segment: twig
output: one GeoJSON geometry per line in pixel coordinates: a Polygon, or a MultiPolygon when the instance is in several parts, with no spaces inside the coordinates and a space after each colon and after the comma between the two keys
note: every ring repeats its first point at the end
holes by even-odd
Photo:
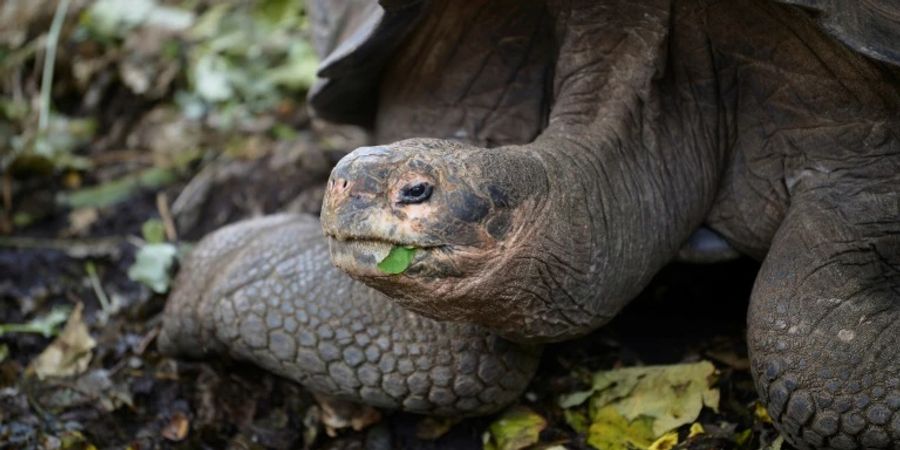
{"type": "Polygon", "coordinates": [[[22,66],[28,59],[36,54],[40,48],[45,46],[47,36],[43,35],[30,41],[18,49],[14,50],[3,59],[0,63],[0,72],[4,72],[8,70],[22,66]]]}
{"type": "Polygon", "coordinates": [[[110,164],[120,164],[124,162],[150,165],[153,163],[153,159],[152,155],[148,155],[146,151],[132,150],[107,150],[102,153],[92,157],[91,160],[94,166],[98,166],[110,164]]]}
{"type": "Polygon", "coordinates": [[[11,212],[13,204],[12,203],[12,180],[10,174],[4,171],[2,179],[2,198],[3,206],[6,211],[11,212]]]}
{"type": "MultiPolygon", "coordinates": [[[[2,202],[2,208],[0,208],[0,234],[7,234],[12,233],[14,226],[13,219],[12,180],[8,171],[3,171],[0,181],[0,202],[2,202]]],[[[0,160],[0,167],[4,167],[4,161],[0,160]]]]}
{"type": "Polygon", "coordinates": [[[6,248],[60,251],[73,258],[102,257],[118,258],[120,254],[120,246],[129,240],[116,237],[71,240],[61,239],[49,239],[14,236],[0,236],[0,249],[6,248]]]}
{"type": "Polygon", "coordinates": [[[171,212],[167,196],[164,192],[159,192],[156,197],[156,205],[161,219],[163,223],[167,240],[174,243],[177,239],[177,231],[171,212]]]}
{"type": "Polygon", "coordinates": [[[50,103],[52,90],[53,75],[55,64],[57,46],[62,27],[71,0],[61,0],[58,4],[48,33],[47,44],[41,82],[41,96],[39,120],[39,132],[45,132],[49,124],[50,103]]]}
{"type": "Polygon", "coordinates": [[[96,296],[101,304],[102,311],[107,315],[111,313],[111,304],[103,288],[97,273],[96,268],[92,261],[87,261],[85,264],[85,268],[89,279],[96,296]]]}
{"type": "Polygon", "coordinates": [[[153,327],[144,335],[135,348],[135,354],[142,355],[153,341],[157,338],[160,332],[160,326],[158,325],[153,327]]]}

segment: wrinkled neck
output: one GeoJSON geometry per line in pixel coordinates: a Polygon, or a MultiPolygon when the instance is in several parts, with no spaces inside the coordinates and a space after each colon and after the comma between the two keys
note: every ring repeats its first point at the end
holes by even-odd
{"type": "MultiPolygon", "coordinates": [[[[509,193],[508,210],[494,215],[505,220],[484,224],[490,235],[497,236],[497,244],[479,252],[459,253],[449,262],[459,275],[417,278],[406,285],[391,280],[379,287],[407,307],[433,318],[477,323],[512,340],[537,342],[558,341],[586,334],[613,317],[677,251],[702,220],[714,198],[722,160],[703,138],[709,112],[701,108],[717,102],[703,95],[691,97],[694,79],[714,79],[714,73],[674,76],[667,57],[671,29],[670,0],[631,1],[625,0],[552,0],[547,4],[555,21],[556,64],[553,73],[553,96],[548,125],[532,143],[492,148],[470,147],[454,159],[456,165],[464,164],[460,179],[493,184],[492,189],[509,193]]],[[[442,147],[441,141],[413,141],[401,144],[424,151],[442,147]]],[[[677,68],[706,67],[691,58],[704,52],[691,51],[677,68]]],[[[687,44],[706,42],[703,35],[687,44]]]]}
{"type": "Polygon", "coordinates": [[[386,143],[409,138],[428,137],[451,139],[484,147],[530,143],[546,125],[554,40],[551,20],[543,0],[466,0],[464,7],[456,0],[432,0],[422,21],[388,62],[382,77],[374,132],[376,142],[386,143]]]}
{"type": "Polygon", "coordinates": [[[702,220],[713,201],[718,181],[719,160],[709,146],[693,138],[689,127],[697,124],[683,118],[677,102],[665,87],[667,44],[670,28],[670,6],[668,0],[644,1],[556,1],[558,56],[554,81],[555,100],[547,129],[531,144],[506,149],[525,158],[539,158],[548,184],[547,201],[537,202],[532,221],[535,231],[516,259],[520,267],[505,270],[521,274],[528,288],[499,294],[509,302],[530,309],[523,326],[499,331],[517,340],[559,340],[587,333],[611,318],[650,281],[651,277],[670,260],[702,220]]]}
{"type": "Polygon", "coordinates": [[[651,97],[652,79],[663,71],[666,63],[666,45],[670,24],[670,0],[633,1],[621,0],[600,2],[588,0],[559,0],[549,2],[556,19],[557,58],[553,86],[555,102],[552,106],[549,124],[543,135],[567,135],[573,132],[597,131],[612,132],[620,128],[625,115],[640,113],[641,101],[651,97]]]}

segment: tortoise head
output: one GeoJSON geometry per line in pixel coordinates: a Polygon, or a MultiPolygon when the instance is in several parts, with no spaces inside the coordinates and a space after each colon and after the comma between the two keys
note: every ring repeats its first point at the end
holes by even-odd
{"type": "Polygon", "coordinates": [[[482,149],[451,141],[432,139],[414,139],[383,146],[359,148],[343,158],[333,170],[326,190],[321,218],[334,264],[355,278],[391,296],[409,309],[437,319],[483,322],[484,315],[500,313],[495,295],[504,289],[507,277],[497,275],[527,246],[536,221],[533,214],[546,191],[546,178],[538,160],[529,157],[512,158],[507,151],[482,149]],[[394,250],[412,258],[385,265],[394,250]]]}

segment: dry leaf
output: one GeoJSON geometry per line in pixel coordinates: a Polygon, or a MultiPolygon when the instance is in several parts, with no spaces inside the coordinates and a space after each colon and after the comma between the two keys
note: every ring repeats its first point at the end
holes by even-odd
{"type": "Polygon", "coordinates": [[[87,234],[90,228],[99,218],[98,208],[88,207],[73,210],[68,214],[69,226],[65,233],[66,236],[83,236],[87,234]]]}
{"type": "Polygon", "coordinates": [[[579,405],[590,399],[591,410],[596,411],[607,406],[611,406],[630,422],[642,417],[648,418],[652,420],[653,439],[671,430],[694,421],[704,406],[717,411],[719,402],[719,390],[713,387],[716,371],[714,366],[705,360],[697,363],[660,366],[634,367],[594,373],[592,387],[589,391],[572,393],[560,399],[560,406],[568,409],[579,405]]]}
{"type": "Polygon", "coordinates": [[[87,327],[84,323],[82,317],[83,305],[79,302],[71,313],[65,326],[60,334],[30,365],[29,370],[36,374],[39,379],[43,379],[47,377],[60,377],[76,375],[82,373],[87,369],[92,357],[92,349],[96,346],[96,342],[90,335],[87,327]]]}
{"type": "Polygon", "coordinates": [[[356,431],[360,431],[380,421],[382,417],[380,412],[376,409],[370,406],[358,404],[333,398],[322,394],[313,394],[321,409],[321,419],[327,434],[332,437],[336,436],[338,430],[346,428],[351,428],[356,431]]]}
{"type": "Polygon", "coordinates": [[[450,429],[463,419],[460,417],[436,417],[428,416],[421,419],[416,426],[416,437],[423,440],[435,440],[446,434],[450,429]]]}
{"type": "Polygon", "coordinates": [[[189,418],[183,412],[175,412],[166,425],[161,431],[161,435],[167,440],[177,442],[182,440],[187,436],[190,426],[189,418]]]}

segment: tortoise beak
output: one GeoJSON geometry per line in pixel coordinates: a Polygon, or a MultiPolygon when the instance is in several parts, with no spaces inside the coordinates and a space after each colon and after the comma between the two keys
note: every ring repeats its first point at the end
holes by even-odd
{"type": "Polygon", "coordinates": [[[365,147],[357,149],[341,159],[332,171],[325,192],[321,215],[322,226],[327,236],[341,240],[356,237],[367,237],[385,223],[384,218],[378,218],[379,212],[384,213],[388,210],[385,188],[390,171],[390,150],[384,147],[365,147]]]}
{"type": "Polygon", "coordinates": [[[341,240],[329,238],[328,242],[330,255],[334,265],[344,271],[354,276],[367,278],[387,275],[378,269],[378,263],[387,257],[392,247],[391,243],[371,240],[341,240]]]}

